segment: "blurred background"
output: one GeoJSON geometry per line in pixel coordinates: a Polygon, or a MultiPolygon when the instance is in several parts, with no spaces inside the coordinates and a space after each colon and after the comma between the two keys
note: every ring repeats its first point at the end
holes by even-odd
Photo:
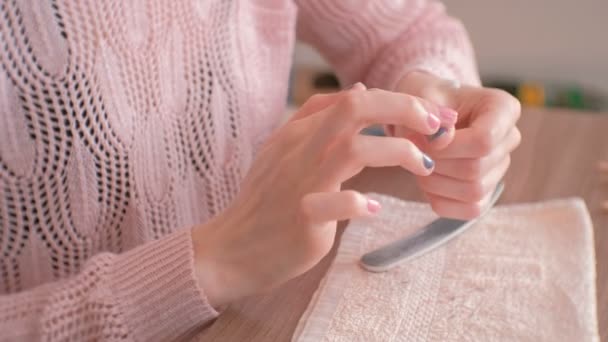
{"type": "MultiPolygon", "coordinates": [[[[517,96],[524,105],[569,108],[597,112],[608,112],[608,0],[522,0],[500,1],[474,0],[444,0],[450,14],[462,20],[468,30],[474,45],[482,78],[485,85],[502,88],[517,96]]],[[[327,63],[311,48],[298,42],[295,50],[290,101],[297,105],[306,100],[312,93],[337,89],[338,85],[327,63]]]]}

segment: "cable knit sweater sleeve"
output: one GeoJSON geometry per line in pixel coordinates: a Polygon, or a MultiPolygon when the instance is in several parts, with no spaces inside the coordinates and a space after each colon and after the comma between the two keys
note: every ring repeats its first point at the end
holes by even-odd
{"type": "Polygon", "coordinates": [[[473,51],[466,31],[459,21],[446,15],[444,4],[430,0],[377,1],[361,0],[344,1],[298,0],[298,38],[316,47],[333,66],[343,84],[351,84],[357,81],[362,81],[369,87],[393,89],[400,78],[408,72],[416,70],[425,71],[447,79],[452,79],[468,84],[480,84],[473,51]]]}
{"type": "MultiPolygon", "coordinates": [[[[4,1],[0,9],[0,40],[5,48],[0,53],[0,286],[0,341],[109,341],[169,341],[187,335],[217,316],[195,281],[190,231],[174,229],[199,224],[218,214],[232,200],[258,146],[283,116],[296,10],[292,0],[243,1],[39,1],[4,1]]],[[[390,87],[409,70],[425,70],[470,83],[478,82],[472,52],[462,25],[445,15],[442,5],[427,1],[299,0],[299,37],[316,45],[336,67],[344,82],[365,81],[368,86],[390,87]]]]}
{"type": "Polygon", "coordinates": [[[74,340],[167,341],[186,336],[204,323],[216,317],[217,313],[206,301],[193,276],[193,249],[189,230],[182,230],[155,241],[147,243],[120,255],[105,253],[99,254],[88,261],[83,269],[77,276],[56,282],[47,284],[16,294],[0,296],[0,341],[31,341],[46,340],[55,341],[74,340]]]}

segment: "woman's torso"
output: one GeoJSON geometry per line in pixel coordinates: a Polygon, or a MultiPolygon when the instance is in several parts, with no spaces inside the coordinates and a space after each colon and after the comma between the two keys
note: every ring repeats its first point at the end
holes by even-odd
{"type": "Polygon", "coordinates": [[[283,113],[295,26],[295,7],[287,0],[266,1],[238,0],[144,0],[132,1],[110,0],[3,1],[0,37],[3,48],[0,54],[2,73],[0,77],[0,254],[0,293],[14,292],[76,273],[88,258],[102,251],[120,252],[178,229],[200,223],[219,212],[233,197],[257,147],[277,124],[283,113]]]}

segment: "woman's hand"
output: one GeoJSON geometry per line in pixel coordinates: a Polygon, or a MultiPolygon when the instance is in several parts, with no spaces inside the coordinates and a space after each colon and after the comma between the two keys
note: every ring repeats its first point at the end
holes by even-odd
{"type": "MultiPolygon", "coordinates": [[[[193,230],[197,276],[212,305],[220,306],[242,297],[272,288],[303,273],[318,263],[330,250],[334,241],[337,221],[374,214],[380,209],[379,204],[354,191],[341,191],[341,184],[361,171],[364,167],[401,166],[419,176],[429,176],[435,164],[411,142],[403,138],[366,136],[358,134],[361,129],[372,124],[391,124],[405,127],[422,135],[433,135],[441,125],[450,126],[438,119],[438,108],[422,100],[408,95],[380,90],[368,91],[359,83],[350,90],[334,94],[313,96],[289,122],[275,132],[261,150],[244,180],[240,192],[230,207],[210,222],[193,230]]],[[[442,144],[450,143],[444,138],[442,144]]]]}
{"type": "Polygon", "coordinates": [[[408,137],[436,161],[435,173],[428,177],[418,177],[418,182],[436,213],[442,216],[463,219],[468,219],[478,216],[487,202],[498,182],[502,179],[510,164],[510,154],[520,143],[521,135],[516,125],[521,110],[519,102],[506,92],[496,89],[468,86],[459,86],[426,73],[414,72],[403,78],[397,87],[397,91],[419,96],[435,103],[455,109],[458,113],[458,120],[453,140],[446,148],[430,145],[418,134],[405,127],[394,127],[394,136],[408,137]]]}

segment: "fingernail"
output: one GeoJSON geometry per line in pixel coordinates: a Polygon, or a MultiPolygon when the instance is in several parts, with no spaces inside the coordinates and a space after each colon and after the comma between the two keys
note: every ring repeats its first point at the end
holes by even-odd
{"type": "Polygon", "coordinates": [[[381,207],[380,203],[377,201],[372,199],[368,199],[367,202],[367,207],[369,211],[370,212],[375,214],[376,213],[380,211],[381,207]]]}
{"type": "Polygon", "coordinates": [[[426,169],[431,169],[433,168],[435,164],[434,162],[428,155],[424,154],[423,155],[422,160],[423,158],[423,164],[426,169]]]}
{"type": "Polygon", "coordinates": [[[427,136],[428,141],[433,141],[435,140],[444,134],[448,131],[445,127],[440,127],[434,134],[427,136]]]}
{"type": "Polygon", "coordinates": [[[439,116],[444,124],[451,125],[455,124],[457,120],[458,113],[454,110],[450,108],[446,107],[439,107],[439,116]]]}
{"type": "Polygon", "coordinates": [[[357,82],[353,84],[352,84],[342,90],[348,91],[346,90],[357,89],[361,90],[365,89],[365,87],[362,82],[357,82]]]}
{"type": "Polygon", "coordinates": [[[427,121],[430,128],[434,130],[438,128],[440,126],[441,122],[437,116],[431,113],[428,113],[428,116],[427,121]]]}

